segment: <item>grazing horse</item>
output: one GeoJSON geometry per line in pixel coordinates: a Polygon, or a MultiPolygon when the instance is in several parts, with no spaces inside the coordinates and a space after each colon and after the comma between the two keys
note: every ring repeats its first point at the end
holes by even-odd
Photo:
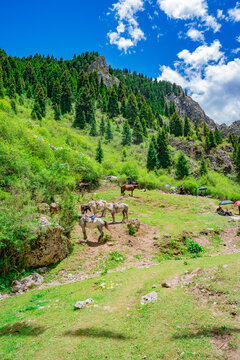
{"type": "Polygon", "coordinates": [[[85,240],[87,240],[86,228],[91,228],[95,229],[96,228],[99,230],[100,234],[98,240],[99,243],[103,238],[103,227],[104,227],[110,232],[111,232],[109,228],[108,229],[108,224],[106,221],[96,217],[93,219],[86,215],[81,215],[83,214],[79,215],[78,214],[79,223],[82,228],[84,239],[85,240]]]}
{"type": "Polygon", "coordinates": [[[79,183],[79,186],[78,184],[81,193],[84,191],[88,191],[86,190],[90,189],[90,183],[85,183],[81,182],[83,183],[79,183]]]}
{"type": "Polygon", "coordinates": [[[115,203],[108,203],[106,204],[103,212],[103,216],[105,216],[106,211],[108,211],[111,213],[113,221],[114,224],[115,222],[115,214],[122,213],[123,215],[122,223],[124,223],[126,219],[127,221],[128,219],[128,205],[124,203],[117,203],[113,202],[115,203]]]}
{"type": "Polygon", "coordinates": [[[106,204],[107,204],[105,200],[93,200],[89,202],[88,205],[91,209],[94,215],[96,215],[98,211],[101,211],[101,218],[103,215],[105,210],[106,204]]]}
{"type": "Polygon", "coordinates": [[[86,215],[88,211],[91,212],[91,207],[89,205],[85,204],[81,204],[81,213],[84,214],[86,213],[86,215]]]}
{"type": "Polygon", "coordinates": [[[131,196],[133,196],[133,192],[136,188],[139,189],[140,189],[140,185],[138,184],[135,185],[131,184],[127,185],[129,184],[125,184],[121,186],[121,195],[124,195],[125,191],[131,191],[131,196]]]}

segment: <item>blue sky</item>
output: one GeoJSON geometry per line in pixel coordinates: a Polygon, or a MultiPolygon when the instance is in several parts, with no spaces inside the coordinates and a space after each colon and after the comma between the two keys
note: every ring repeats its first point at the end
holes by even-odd
{"type": "Polygon", "coordinates": [[[49,54],[67,59],[81,52],[94,50],[105,56],[108,63],[114,67],[121,68],[127,67],[152,77],[171,81],[179,84],[188,89],[193,98],[200,103],[208,115],[218,122],[229,122],[240,119],[240,3],[232,0],[102,0],[77,1],[73,0],[64,1],[60,0],[43,1],[15,1],[1,3],[0,22],[0,46],[11,56],[25,56],[36,53],[49,54]]]}

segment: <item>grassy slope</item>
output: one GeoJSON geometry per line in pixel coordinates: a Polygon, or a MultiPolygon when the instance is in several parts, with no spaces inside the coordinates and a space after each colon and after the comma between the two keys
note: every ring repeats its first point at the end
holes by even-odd
{"type": "Polygon", "coordinates": [[[225,308],[225,312],[213,314],[210,304],[196,303],[193,295],[180,287],[167,289],[161,288],[160,284],[178,274],[183,274],[185,270],[191,270],[199,266],[205,268],[218,266],[224,279],[224,284],[218,278],[217,291],[228,289],[228,301],[233,295],[235,301],[239,302],[239,293],[236,292],[238,280],[237,266],[239,266],[239,254],[196,259],[190,260],[188,265],[184,265],[184,261],[168,261],[156,266],[146,269],[132,269],[98,278],[42,290],[35,290],[20,296],[6,299],[1,301],[0,333],[1,341],[0,357],[5,360],[24,359],[72,360],[77,359],[95,360],[112,359],[136,360],[145,357],[150,360],[163,359],[225,359],[224,355],[219,356],[215,347],[211,345],[211,341],[220,334],[232,334],[231,346],[236,347],[238,331],[237,323],[230,314],[231,308],[230,301],[225,308]],[[152,284],[155,284],[159,299],[157,303],[141,307],[139,303],[141,296],[146,293],[152,291],[152,284]],[[90,306],[82,310],[74,311],[73,306],[76,301],[83,300],[91,296],[98,307],[90,306]],[[103,282],[109,285],[111,281],[115,284],[112,289],[102,289],[98,286],[103,282]],[[228,268],[222,268],[223,264],[228,264],[228,268]]]}

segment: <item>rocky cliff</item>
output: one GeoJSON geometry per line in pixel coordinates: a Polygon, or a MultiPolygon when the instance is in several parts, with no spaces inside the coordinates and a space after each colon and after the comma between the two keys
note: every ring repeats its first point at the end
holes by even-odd
{"type": "Polygon", "coordinates": [[[223,136],[227,136],[230,133],[234,133],[239,136],[240,136],[240,120],[238,120],[234,122],[230,125],[228,127],[225,123],[220,125],[219,128],[219,129],[223,136]]]}
{"type": "Polygon", "coordinates": [[[198,103],[188,96],[184,96],[182,95],[178,96],[174,94],[169,94],[166,98],[167,103],[169,104],[171,100],[174,101],[176,110],[179,114],[182,119],[187,115],[190,119],[193,122],[197,121],[200,125],[204,120],[208,126],[209,127],[213,129],[217,126],[215,122],[205,114],[205,113],[198,103]]]}
{"type": "Polygon", "coordinates": [[[107,87],[112,87],[115,83],[118,87],[119,83],[119,79],[112,75],[111,75],[109,71],[109,67],[107,64],[104,56],[98,56],[95,61],[92,62],[90,66],[90,71],[96,71],[98,75],[99,83],[103,78],[103,81],[107,87]]]}

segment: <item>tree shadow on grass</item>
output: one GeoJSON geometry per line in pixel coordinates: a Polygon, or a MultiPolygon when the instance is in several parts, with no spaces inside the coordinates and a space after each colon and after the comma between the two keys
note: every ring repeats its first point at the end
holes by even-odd
{"type": "Polygon", "coordinates": [[[102,338],[108,338],[120,340],[126,340],[130,339],[130,337],[120,333],[114,331],[108,330],[99,329],[95,328],[89,328],[81,329],[82,328],[75,330],[70,330],[65,332],[64,335],[67,336],[76,336],[83,337],[102,338]]]}
{"type": "Polygon", "coordinates": [[[173,335],[174,340],[175,339],[188,339],[206,337],[215,337],[219,336],[230,335],[233,333],[240,333],[240,328],[238,327],[231,327],[223,326],[221,327],[208,327],[197,330],[186,330],[182,333],[173,335]]]}
{"type": "Polygon", "coordinates": [[[37,336],[41,334],[46,330],[45,327],[32,324],[24,322],[17,322],[11,325],[7,325],[1,328],[0,329],[0,337],[7,336],[17,335],[22,336],[28,336],[32,337],[37,336]]]}

